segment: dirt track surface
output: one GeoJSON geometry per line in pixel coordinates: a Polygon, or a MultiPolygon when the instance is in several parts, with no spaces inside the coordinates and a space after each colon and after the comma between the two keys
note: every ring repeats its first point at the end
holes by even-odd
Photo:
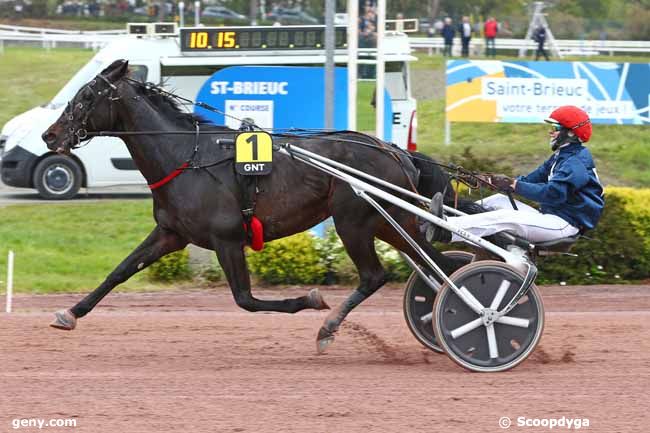
{"type": "MultiPolygon", "coordinates": [[[[314,339],[325,313],[303,312],[295,315],[248,313],[237,308],[227,290],[109,295],[72,333],[48,328],[54,310],[72,305],[79,295],[21,296],[14,299],[15,313],[0,315],[0,431],[122,432],[499,432],[498,419],[506,415],[514,421],[510,431],[566,431],[566,428],[516,427],[517,418],[589,418],[589,426],[580,430],[596,432],[647,432],[650,376],[650,287],[640,286],[542,287],[547,314],[544,337],[533,355],[518,367],[505,373],[483,374],[466,372],[445,356],[427,351],[411,336],[402,317],[401,290],[385,288],[352,313],[326,355],[316,356],[314,339]],[[76,418],[76,428],[12,429],[13,418],[76,418]]],[[[260,298],[275,298],[302,295],[305,289],[287,289],[280,291],[256,291],[260,298]]],[[[341,302],[349,291],[323,289],[330,306],[341,302]]]]}

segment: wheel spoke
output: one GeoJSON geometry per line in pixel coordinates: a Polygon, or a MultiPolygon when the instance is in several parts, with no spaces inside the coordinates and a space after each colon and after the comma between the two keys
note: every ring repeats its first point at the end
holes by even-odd
{"type": "Polygon", "coordinates": [[[498,306],[499,306],[511,284],[509,280],[503,280],[500,285],[494,298],[489,308],[493,310],[498,310],[498,306]]]}
{"type": "Polygon", "coordinates": [[[481,326],[482,322],[482,318],[478,318],[474,320],[451,331],[451,336],[455,339],[481,326]]]}
{"type": "Polygon", "coordinates": [[[490,358],[498,358],[499,356],[498,349],[495,332],[493,323],[486,327],[488,343],[490,358]]]}
{"type": "Polygon", "coordinates": [[[465,286],[459,288],[460,293],[464,296],[460,298],[473,310],[478,314],[484,309],[484,307],[465,286]]]}
{"type": "Polygon", "coordinates": [[[502,316],[496,320],[497,323],[524,328],[528,328],[531,322],[527,319],[512,317],[506,316],[502,316]]]}

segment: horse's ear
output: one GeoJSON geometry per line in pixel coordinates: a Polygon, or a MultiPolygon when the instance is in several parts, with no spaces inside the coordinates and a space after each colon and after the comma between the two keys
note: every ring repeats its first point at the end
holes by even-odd
{"type": "Polygon", "coordinates": [[[121,59],[113,62],[113,63],[103,70],[101,74],[107,77],[111,81],[115,81],[123,77],[127,73],[128,69],[128,60],[121,59]]]}

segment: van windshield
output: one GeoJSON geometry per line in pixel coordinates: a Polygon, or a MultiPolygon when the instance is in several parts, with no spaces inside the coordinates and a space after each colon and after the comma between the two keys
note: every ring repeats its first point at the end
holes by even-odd
{"type": "Polygon", "coordinates": [[[97,59],[93,59],[80,69],[57,94],[44,108],[56,109],[66,105],[74,96],[82,86],[88,82],[94,77],[101,72],[103,64],[104,63],[97,59]]]}

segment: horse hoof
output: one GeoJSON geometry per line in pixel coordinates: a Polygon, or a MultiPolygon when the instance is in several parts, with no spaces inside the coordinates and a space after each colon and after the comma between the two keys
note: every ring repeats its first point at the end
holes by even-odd
{"type": "Polygon", "coordinates": [[[322,327],[321,327],[318,334],[316,343],[317,349],[317,353],[320,354],[324,353],[327,347],[333,342],[335,338],[334,333],[322,327]]]}
{"type": "Polygon", "coordinates": [[[60,310],[55,313],[55,320],[49,325],[52,327],[57,329],[66,330],[73,330],[76,326],[77,319],[75,317],[69,310],[60,310]]]}
{"type": "Polygon", "coordinates": [[[321,339],[317,340],[317,352],[319,355],[324,353],[329,345],[333,342],[335,338],[334,335],[332,335],[321,339]]]}
{"type": "Polygon", "coordinates": [[[314,309],[319,310],[323,310],[330,309],[329,305],[327,304],[317,288],[315,288],[310,290],[308,295],[310,304],[314,309]]]}

